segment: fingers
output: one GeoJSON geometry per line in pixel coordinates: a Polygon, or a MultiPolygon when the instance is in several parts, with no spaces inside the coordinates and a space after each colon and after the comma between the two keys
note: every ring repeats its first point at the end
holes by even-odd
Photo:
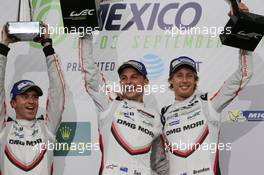
{"type": "Polygon", "coordinates": [[[10,38],[9,40],[6,30],[6,26],[4,25],[1,32],[1,43],[7,46],[10,45],[8,44],[12,42],[10,38]]]}
{"type": "Polygon", "coordinates": [[[49,38],[50,36],[48,26],[46,23],[43,23],[44,29],[44,33],[43,31],[44,35],[44,38],[49,38]]]}
{"type": "Polygon", "coordinates": [[[229,11],[227,15],[230,17],[232,16],[232,11],[229,11]]]}
{"type": "Polygon", "coordinates": [[[238,6],[240,11],[243,12],[249,12],[249,8],[243,3],[239,3],[238,6]]]}
{"type": "Polygon", "coordinates": [[[3,34],[4,36],[3,30],[2,28],[1,33],[1,42],[3,39],[3,34]]]}
{"type": "Polygon", "coordinates": [[[35,42],[40,43],[45,39],[48,38],[50,38],[49,25],[43,22],[42,24],[41,22],[40,36],[34,39],[35,42]]]}
{"type": "MultiPolygon", "coordinates": [[[[241,12],[249,12],[249,8],[243,3],[239,3],[238,5],[240,13],[241,12]]],[[[228,16],[232,16],[233,14],[232,10],[228,12],[228,16]]]]}
{"type": "Polygon", "coordinates": [[[7,35],[6,26],[4,25],[1,32],[2,39],[6,38],[7,35]]]}
{"type": "Polygon", "coordinates": [[[9,39],[9,43],[14,43],[18,41],[19,41],[16,37],[12,37],[10,38],[9,39]]]}

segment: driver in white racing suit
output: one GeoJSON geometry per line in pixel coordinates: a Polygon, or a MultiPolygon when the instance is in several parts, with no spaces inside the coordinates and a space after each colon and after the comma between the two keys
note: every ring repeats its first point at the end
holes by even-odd
{"type": "MultiPolygon", "coordinates": [[[[170,89],[174,91],[175,97],[174,103],[163,108],[161,112],[162,117],[164,142],[165,142],[165,148],[169,162],[169,175],[194,175],[198,174],[205,175],[220,175],[219,160],[219,154],[218,150],[230,150],[232,145],[218,143],[220,126],[221,122],[220,116],[222,111],[239,93],[249,81],[253,74],[252,55],[250,52],[240,50],[239,55],[239,65],[237,70],[226,80],[221,88],[215,93],[204,93],[197,90],[198,76],[195,61],[189,57],[183,56],[172,60],[170,64],[169,79],[170,89]]],[[[240,10],[248,11],[248,9],[243,3],[239,4],[240,10]]]]}
{"type": "Polygon", "coordinates": [[[16,114],[13,118],[7,116],[6,112],[5,91],[5,75],[7,60],[7,55],[10,49],[8,45],[16,40],[8,37],[4,27],[2,34],[0,48],[0,119],[0,172],[1,175],[51,175],[53,170],[53,150],[47,150],[47,143],[55,143],[55,133],[60,123],[65,102],[65,90],[64,81],[59,62],[59,58],[55,53],[52,47],[52,42],[49,36],[46,25],[46,32],[41,42],[44,47],[43,50],[46,57],[46,61],[49,80],[48,98],[46,115],[44,116],[36,117],[39,105],[39,98],[43,93],[40,87],[36,85],[33,81],[27,80],[20,80],[14,84],[10,94],[10,103],[16,114]]]}
{"type": "Polygon", "coordinates": [[[152,145],[153,140],[161,134],[161,123],[159,113],[154,109],[147,107],[143,100],[144,86],[148,85],[147,72],[145,66],[141,62],[134,60],[129,60],[121,65],[118,70],[119,77],[124,99],[122,100],[118,98],[114,99],[108,98],[106,94],[103,90],[104,84],[103,80],[93,58],[93,49],[92,36],[86,36],[88,37],[80,40],[81,57],[80,62],[84,77],[86,90],[93,100],[96,105],[97,109],[100,113],[98,119],[102,142],[103,159],[100,174],[109,175],[118,175],[122,174],[131,175],[147,175],[156,174],[165,175],[168,169],[166,168],[153,167],[155,172],[151,170],[151,162],[150,158],[152,145]]]}
{"type": "MultiPolygon", "coordinates": [[[[240,51],[239,67],[235,73],[228,79],[225,82],[218,92],[213,94],[203,93],[195,89],[197,84],[198,78],[196,71],[195,62],[190,58],[186,57],[182,57],[172,60],[170,68],[170,76],[169,81],[175,93],[175,101],[172,105],[162,108],[162,121],[164,128],[164,136],[166,144],[167,154],[169,161],[170,175],[192,175],[200,173],[204,175],[220,175],[220,172],[218,158],[218,138],[220,126],[220,116],[221,112],[238,94],[248,82],[252,74],[252,59],[250,54],[240,51]]],[[[225,149],[230,150],[230,145],[222,145],[225,149]]]]}

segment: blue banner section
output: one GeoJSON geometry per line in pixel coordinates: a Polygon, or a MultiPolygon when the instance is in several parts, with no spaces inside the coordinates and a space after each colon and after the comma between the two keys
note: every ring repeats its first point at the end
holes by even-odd
{"type": "Polygon", "coordinates": [[[264,121],[264,111],[244,111],[242,112],[244,117],[247,117],[245,118],[249,121],[264,121]]]}

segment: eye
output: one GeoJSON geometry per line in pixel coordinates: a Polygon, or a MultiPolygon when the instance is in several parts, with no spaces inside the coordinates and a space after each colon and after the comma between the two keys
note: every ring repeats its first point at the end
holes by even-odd
{"type": "Polygon", "coordinates": [[[126,77],[125,76],[121,76],[120,79],[122,81],[126,80],[126,77]]]}
{"type": "Polygon", "coordinates": [[[179,73],[180,74],[175,74],[176,77],[179,78],[183,77],[183,74],[179,73]]]}
{"type": "Polygon", "coordinates": [[[39,98],[39,96],[37,95],[33,95],[33,99],[36,100],[40,99],[39,98]]]}
{"type": "Polygon", "coordinates": [[[26,94],[21,94],[21,96],[23,99],[27,99],[28,97],[28,95],[26,94]]]}
{"type": "Polygon", "coordinates": [[[190,73],[188,74],[187,75],[188,78],[193,78],[194,76],[195,75],[190,73]]]}
{"type": "Polygon", "coordinates": [[[138,77],[138,75],[132,75],[132,77],[130,78],[137,79],[138,77]]]}

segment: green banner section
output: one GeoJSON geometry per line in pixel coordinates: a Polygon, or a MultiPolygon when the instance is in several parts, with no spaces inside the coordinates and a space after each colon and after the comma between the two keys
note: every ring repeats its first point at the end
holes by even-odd
{"type": "Polygon", "coordinates": [[[54,144],[54,155],[57,156],[87,156],[91,155],[91,150],[94,149],[94,145],[91,141],[91,126],[90,122],[62,122],[57,132],[56,137],[57,143],[54,144]]]}

